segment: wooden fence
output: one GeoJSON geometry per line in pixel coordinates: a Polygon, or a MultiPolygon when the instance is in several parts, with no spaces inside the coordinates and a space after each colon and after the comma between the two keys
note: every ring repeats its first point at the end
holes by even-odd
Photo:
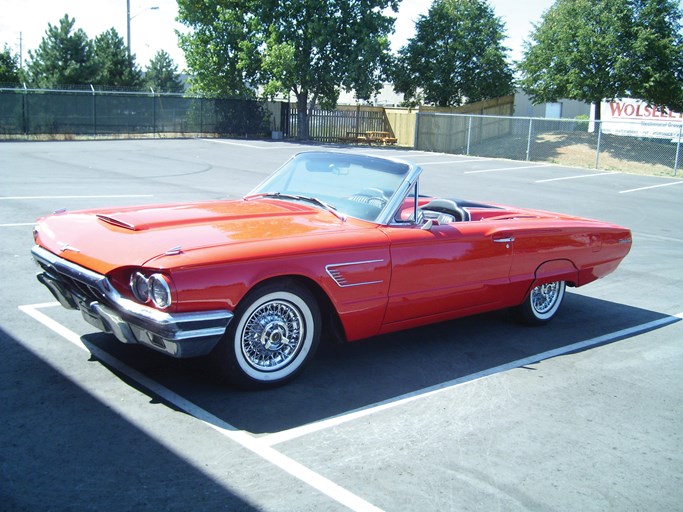
{"type": "Polygon", "coordinates": [[[511,132],[514,107],[514,96],[503,97],[470,104],[455,108],[424,107],[420,109],[412,147],[423,150],[450,153],[460,153],[467,154],[469,146],[507,135],[511,132]]]}
{"type": "MultiPolygon", "coordinates": [[[[388,122],[383,108],[379,107],[341,106],[334,110],[328,110],[314,109],[309,115],[309,134],[312,139],[322,142],[338,142],[348,139],[351,134],[360,134],[371,131],[382,132],[391,132],[391,128],[388,122]]],[[[293,103],[290,109],[290,127],[289,136],[296,138],[298,134],[298,109],[293,103]]]]}
{"type": "MultiPolygon", "coordinates": [[[[399,146],[436,151],[452,152],[463,147],[468,140],[478,142],[508,133],[511,125],[506,122],[481,119],[469,124],[459,116],[450,116],[446,114],[467,114],[481,116],[512,116],[514,107],[514,96],[508,96],[453,108],[423,107],[417,109],[362,106],[339,106],[336,110],[330,111],[314,109],[309,118],[311,139],[323,142],[341,142],[351,140],[350,136],[371,132],[388,132],[390,137],[397,139],[399,146]]],[[[288,137],[296,137],[298,133],[297,104],[291,104],[290,109],[288,137]]]]}

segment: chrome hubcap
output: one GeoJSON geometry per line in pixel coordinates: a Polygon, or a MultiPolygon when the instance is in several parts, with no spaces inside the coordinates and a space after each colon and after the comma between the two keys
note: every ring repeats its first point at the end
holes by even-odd
{"type": "Polygon", "coordinates": [[[259,306],[249,317],[245,325],[242,340],[242,350],[247,361],[254,367],[262,371],[275,371],[289,364],[300,350],[302,344],[304,331],[303,327],[304,323],[300,310],[290,303],[283,301],[272,301],[259,306]]]}
{"type": "Polygon", "coordinates": [[[540,314],[544,314],[551,310],[557,300],[560,287],[560,282],[555,282],[538,286],[532,290],[531,297],[531,303],[534,310],[540,314]]]}

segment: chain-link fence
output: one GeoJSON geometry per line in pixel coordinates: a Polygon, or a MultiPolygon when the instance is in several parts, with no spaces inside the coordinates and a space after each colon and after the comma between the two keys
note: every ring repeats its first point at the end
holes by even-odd
{"type": "MultiPolygon", "coordinates": [[[[600,122],[576,119],[525,118],[506,116],[461,114],[421,111],[404,113],[408,126],[414,122],[414,137],[408,137],[395,126],[396,120],[379,107],[355,107],[330,111],[315,110],[308,120],[311,138],[325,142],[337,142],[349,139],[349,135],[372,131],[386,132],[397,138],[399,145],[427,151],[558,164],[591,168],[677,176],[682,163],[683,119],[652,119],[647,122],[618,121],[600,122]]],[[[70,90],[36,90],[0,87],[0,139],[45,139],[57,137],[98,136],[176,136],[215,135],[249,137],[268,137],[272,135],[296,137],[298,133],[296,108],[288,103],[249,100],[188,97],[178,94],[159,94],[152,91],[116,91],[82,87],[70,90]]]]}
{"type": "Polygon", "coordinates": [[[420,113],[417,118],[415,149],[476,156],[551,163],[608,170],[615,170],[677,176],[681,164],[681,137],[683,130],[683,122],[664,121],[656,132],[644,131],[642,123],[623,121],[597,122],[593,121],[537,118],[526,118],[429,113],[420,113]]]}
{"type": "Polygon", "coordinates": [[[157,134],[180,136],[195,134],[214,134],[230,136],[270,137],[272,131],[283,131],[288,112],[285,104],[239,99],[223,99],[188,97],[178,94],[157,94],[153,92],[130,92],[95,90],[41,90],[0,88],[0,138],[9,139],[33,138],[63,136],[103,136],[157,134]]]}

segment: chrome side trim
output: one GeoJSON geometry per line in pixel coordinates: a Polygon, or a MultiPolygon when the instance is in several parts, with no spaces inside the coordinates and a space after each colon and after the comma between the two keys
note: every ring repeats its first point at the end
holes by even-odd
{"type": "Polygon", "coordinates": [[[383,280],[368,281],[355,283],[349,283],[344,274],[338,267],[344,267],[351,266],[374,263],[380,263],[384,262],[383,258],[378,260],[371,260],[340,263],[326,265],[325,269],[328,274],[336,283],[339,287],[343,288],[377,284],[384,282],[383,280]]]}

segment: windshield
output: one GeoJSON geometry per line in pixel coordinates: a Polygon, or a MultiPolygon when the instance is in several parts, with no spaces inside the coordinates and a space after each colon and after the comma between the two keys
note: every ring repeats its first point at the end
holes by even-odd
{"type": "Polygon", "coordinates": [[[404,162],[367,156],[328,152],[309,152],[296,155],[274,174],[250,193],[247,197],[260,196],[277,197],[284,200],[306,201],[331,210],[338,214],[375,222],[385,215],[381,215],[397,194],[405,194],[403,183],[411,173],[412,167],[404,162]]]}

